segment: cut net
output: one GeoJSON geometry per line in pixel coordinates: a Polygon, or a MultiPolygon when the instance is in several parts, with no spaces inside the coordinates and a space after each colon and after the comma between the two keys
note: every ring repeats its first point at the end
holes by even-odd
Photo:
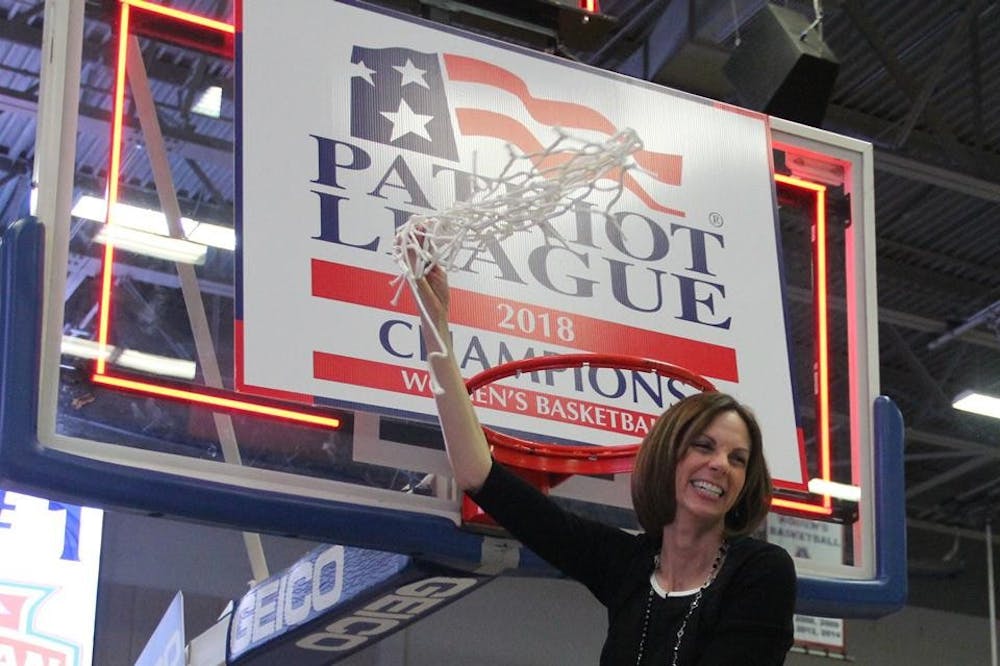
{"type": "MultiPolygon", "coordinates": [[[[540,226],[548,236],[566,245],[565,240],[547,221],[561,215],[596,192],[611,193],[603,212],[611,219],[609,211],[621,196],[625,172],[636,167],[631,155],[642,149],[642,143],[634,129],[625,129],[602,142],[588,141],[559,130],[557,139],[540,152],[516,155],[512,148],[510,158],[497,177],[469,199],[428,217],[415,215],[397,229],[393,255],[401,271],[393,283],[398,288],[392,302],[396,304],[404,286],[409,285],[424,319],[430,319],[415,283],[437,265],[446,271],[454,270],[459,253],[475,253],[484,249],[488,242],[501,241],[518,232],[540,226]]],[[[431,371],[432,391],[440,394],[440,387],[431,371]]],[[[440,348],[447,348],[437,331],[432,331],[440,348]]]]}

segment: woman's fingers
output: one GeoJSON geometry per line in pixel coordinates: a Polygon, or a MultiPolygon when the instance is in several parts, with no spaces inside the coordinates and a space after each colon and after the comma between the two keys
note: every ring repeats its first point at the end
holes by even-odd
{"type": "Polygon", "coordinates": [[[428,323],[436,330],[446,328],[449,303],[449,291],[446,272],[437,263],[433,252],[431,232],[432,220],[416,215],[410,218],[405,225],[399,228],[395,237],[395,252],[397,259],[401,257],[415,283],[418,297],[422,304],[422,313],[429,319],[428,323]]]}
{"type": "Polygon", "coordinates": [[[395,253],[397,257],[401,255],[413,275],[420,275],[427,264],[428,254],[426,250],[428,242],[427,232],[429,221],[422,216],[414,215],[402,226],[397,231],[394,237],[395,253]]]}
{"type": "Polygon", "coordinates": [[[439,266],[434,266],[424,277],[417,280],[417,284],[419,295],[428,310],[428,313],[442,319],[447,317],[450,297],[446,274],[439,266]]]}
{"type": "Polygon", "coordinates": [[[426,281],[429,287],[437,298],[444,306],[448,306],[449,294],[449,287],[446,272],[438,265],[433,265],[425,276],[426,281]]]}

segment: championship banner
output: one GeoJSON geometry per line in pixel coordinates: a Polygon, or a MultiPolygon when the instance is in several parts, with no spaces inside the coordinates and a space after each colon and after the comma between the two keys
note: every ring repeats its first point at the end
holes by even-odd
{"type": "MultiPolygon", "coordinates": [[[[643,143],[617,201],[599,191],[548,224],[465,254],[449,277],[452,288],[451,328],[455,355],[466,377],[510,360],[553,354],[595,352],[652,358],[684,366],[750,403],[761,420],[772,474],[781,485],[804,488],[804,457],[796,430],[783,299],[767,117],[351,2],[311,0],[293,3],[243,0],[238,28],[238,151],[237,388],[250,393],[435,420],[416,306],[408,291],[393,305],[398,268],[391,257],[394,231],[413,214],[431,216],[496,180],[512,155],[536,152],[553,143],[559,129],[589,141],[604,141],[621,129],[634,128],[643,143]]],[[[654,376],[610,370],[575,369],[504,380],[473,396],[482,422],[530,434],[531,438],[601,444],[632,443],[642,438],[659,412],[694,389],[654,376]]]]}
{"type": "Polygon", "coordinates": [[[72,505],[0,489],[0,665],[89,666],[93,663],[94,635],[103,515],[100,510],[72,505]]]}

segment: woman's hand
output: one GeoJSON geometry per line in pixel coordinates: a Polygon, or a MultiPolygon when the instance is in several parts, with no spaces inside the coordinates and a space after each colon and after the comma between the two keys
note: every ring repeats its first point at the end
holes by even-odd
{"type": "MultiPolygon", "coordinates": [[[[429,326],[438,333],[436,337],[430,330],[425,336],[429,345],[436,346],[438,337],[447,344],[448,338],[448,321],[450,302],[450,292],[446,272],[439,266],[435,265],[425,276],[417,280],[417,287],[419,295],[423,302],[429,321],[422,321],[422,326],[429,326]]],[[[431,349],[428,351],[448,351],[445,349],[431,349]]]]}
{"type": "Polygon", "coordinates": [[[397,252],[401,251],[410,273],[414,277],[417,295],[421,303],[421,321],[430,352],[447,352],[447,349],[439,349],[442,343],[447,344],[448,319],[450,296],[446,271],[436,264],[431,264],[427,271],[428,260],[433,254],[426,251],[428,245],[431,241],[426,234],[427,226],[432,222],[420,217],[410,219],[411,227],[407,233],[396,235],[397,252]]]}

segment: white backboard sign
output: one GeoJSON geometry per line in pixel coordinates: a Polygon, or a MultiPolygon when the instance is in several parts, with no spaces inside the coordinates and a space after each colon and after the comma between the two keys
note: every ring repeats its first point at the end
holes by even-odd
{"type": "MultiPolygon", "coordinates": [[[[465,257],[451,275],[454,351],[466,377],[509,360],[556,353],[599,352],[654,358],[685,366],[750,403],[760,417],[773,476],[784,484],[803,485],[804,462],[797,436],[781,289],[768,122],[765,117],[590,68],[333,0],[286,3],[245,0],[237,56],[240,75],[237,384],[242,391],[433,419],[415,306],[407,293],[395,307],[391,281],[398,271],[390,255],[394,230],[414,213],[429,215],[469,196],[473,183],[498,175],[513,150],[531,152],[554,141],[557,126],[588,140],[604,140],[620,129],[633,128],[645,143],[621,197],[610,209],[616,225],[597,213],[610,203],[599,194],[551,222],[566,244],[535,229],[465,257]]],[[[609,445],[640,440],[654,417],[686,390],[663,381],[607,371],[547,373],[505,382],[475,397],[481,421],[552,439],[609,445]]]]}

